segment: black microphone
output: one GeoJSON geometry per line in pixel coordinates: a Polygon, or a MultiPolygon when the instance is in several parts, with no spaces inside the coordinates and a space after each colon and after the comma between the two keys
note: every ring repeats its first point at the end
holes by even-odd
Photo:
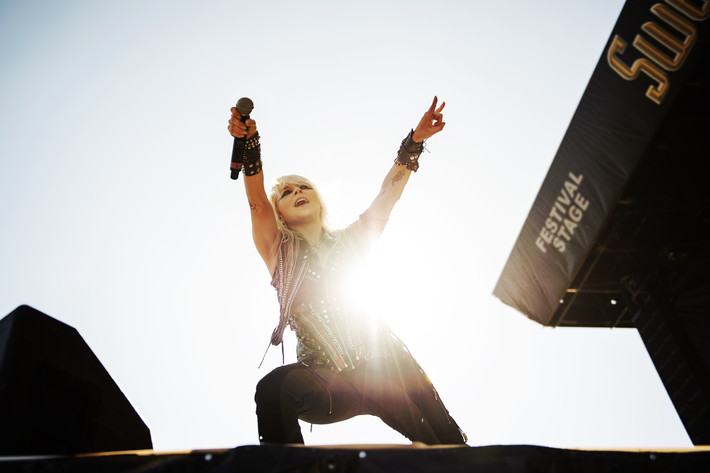
{"type": "MultiPolygon", "coordinates": [[[[232,180],[238,179],[242,166],[242,162],[245,150],[246,136],[241,138],[235,137],[234,142],[230,167],[232,180]]],[[[241,121],[244,122],[248,119],[250,114],[254,107],[252,100],[248,98],[244,97],[237,100],[236,108],[241,116],[241,121]]]]}

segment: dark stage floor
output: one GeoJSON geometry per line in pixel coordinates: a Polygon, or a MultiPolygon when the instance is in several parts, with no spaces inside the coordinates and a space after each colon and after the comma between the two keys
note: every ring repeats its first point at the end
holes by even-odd
{"type": "Polygon", "coordinates": [[[0,472],[100,472],[104,473],[133,472],[353,472],[516,472],[582,472],[586,473],[607,472],[667,472],[671,473],[690,472],[707,473],[710,469],[710,447],[700,447],[684,450],[636,450],[632,451],[606,450],[562,449],[523,445],[468,447],[442,447],[373,445],[315,447],[293,446],[242,446],[232,449],[158,453],[151,450],[71,456],[0,458],[0,472]]]}

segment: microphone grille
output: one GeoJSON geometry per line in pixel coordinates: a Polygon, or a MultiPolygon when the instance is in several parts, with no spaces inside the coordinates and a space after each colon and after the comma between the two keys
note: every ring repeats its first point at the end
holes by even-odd
{"type": "Polygon", "coordinates": [[[252,100],[246,97],[238,99],[236,106],[237,111],[243,116],[249,116],[254,107],[252,100]]]}

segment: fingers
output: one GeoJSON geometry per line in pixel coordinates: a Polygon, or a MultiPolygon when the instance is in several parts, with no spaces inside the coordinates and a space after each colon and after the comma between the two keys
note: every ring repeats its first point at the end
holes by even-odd
{"type": "Polygon", "coordinates": [[[442,102],[440,106],[437,109],[438,97],[435,96],[429,108],[422,117],[414,132],[415,141],[419,142],[428,138],[441,131],[445,125],[442,112],[445,106],[445,102],[442,102]]]}
{"type": "Polygon", "coordinates": [[[245,124],[247,127],[247,138],[249,139],[256,134],[257,129],[256,124],[256,123],[253,119],[250,119],[246,120],[245,124]]]}
{"type": "Polygon", "coordinates": [[[233,137],[240,138],[244,137],[251,138],[257,132],[256,122],[252,119],[248,119],[244,122],[240,121],[242,117],[234,106],[230,109],[231,113],[231,117],[228,122],[228,126],[227,128],[229,132],[233,137]]]}
{"type": "Polygon", "coordinates": [[[437,128],[437,132],[442,130],[444,125],[443,118],[442,110],[444,109],[446,102],[442,102],[440,107],[433,111],[432,116],[433,122],[433,126],[437,128]]]}
{"type": "Polygon", "coordinates": [[[437,109],[436,107],[439,97],[435,96],[429,110],[425,113],[424,117],[429,119],[438,123],[443,117],[442,111],[446,104],[445,100],[441,104],[437,109]]]}
{"type": "Polygon", "coordinates": [[[435,111],[436,106],[438,99],[435,95],[432,103],[428,111],[428,113],[431,113],[435,111]]]}
{"type": "Polygon", "coordinates": [[[436,109],[435,113],[440,114],[443,109],[445,106],[446,102],[444,101],[438,109],[436,109]]]}
{"type": "Polygon", "coordinates": [[[241,116],[234,106],[230,109],[231,111],[231,117],[228,122],[228,126],[227,128],[230,134],[234,137],[240,138],[246,136],[247,132],[247,124],[241,121],[241,116]]]}
{"type": "Polygon", "coordinates": [[[235,118],[231,118],[227,128],[230,134],[234,137],[240,138],[246,136],[247,132],[247,126],[242,122],[238,119],[235,118]]]}

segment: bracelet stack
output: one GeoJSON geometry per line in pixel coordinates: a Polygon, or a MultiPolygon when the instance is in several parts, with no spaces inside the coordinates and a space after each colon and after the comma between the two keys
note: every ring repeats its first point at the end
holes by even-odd
{"type": "Polygon", "coordinates": [[[403,140],[397,153],[397,158],[394,160],[396,164],[404,166],[412,172],[416,172],[419,168],[418,159],[424,148],[424,141],[417,143],[413,141],[413,131],[412,129],[404,140],[403,140]]]}
{"type": "Polygon", "coordinates": [[[245,150],[243,160],[243,171],[246,176],[252,176],[258,174],[262,171],[262,166],[260,144],[258,131],[254,136],[247,140],[245,144],[245,150]]]}

